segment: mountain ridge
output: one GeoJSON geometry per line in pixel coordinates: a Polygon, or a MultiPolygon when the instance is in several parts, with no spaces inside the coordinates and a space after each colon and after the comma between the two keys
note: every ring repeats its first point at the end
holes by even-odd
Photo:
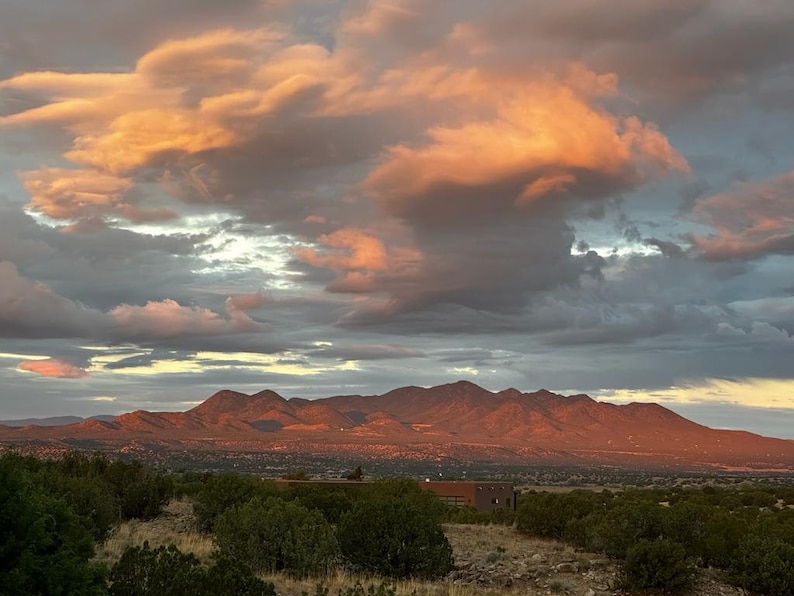
{"type": "Polygon", "coordinates": [[[106,420],[87,419],[61,426],[0,427],[0,441],[48,441],[56,444],[87,440],[117,446],[129,441],[159,449],[221,449],[234,445],[249,450],[330,454],[367,454],[388,458],[410,453],[411,457],[444,458],[512,463],[538,464],[547,461],[640,467],[650,465],[678,468],[736,468],[794,470],[794,440],[769,438],[744,431],[715,430],[694,422],[658,404],[634,402],[622,405],[596,401],[585,394],[562,396],[543,389],[528,394],[512,388],[494,393],[465,380],[427,388],[412,386],[400,387],[380,395],[340,395],[312,400],[284,397],[268,388],[251,395],[224,388],[186,412],[152,412],[137,410],[106,420]]]}

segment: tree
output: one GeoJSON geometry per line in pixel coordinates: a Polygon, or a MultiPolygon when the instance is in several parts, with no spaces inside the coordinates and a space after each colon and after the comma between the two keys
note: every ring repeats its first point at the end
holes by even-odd
{"type": "Polygon", "coordinates": [[[92,538],[84,523],[64,502],[35,490],[23,469],[20,458],[14,454],[4,454],[0,460],[0,589],[4,595],[98,595],[104,593],[104,568],[89,561],[93,554],[92,538]]]}
{"type": "Polygon", "coordinates": [[[290,487],[288,494],[308,509],[315,509],[321,512],[327,521],[332,524],[337,524],[342,514],[352,509],[351,488],[322,486],[307,484],[290,487]]]}
{"type": "Polygon", "coordinates": [[[666,517],[669,513],[669,510],[657,504],[639,501],[628,501],[608,510],[597,527],[593,529],[591,548],[604,552],[611,557],[625,559],[629,548],[641,540],[654,540],[664,537],[666,517]]]}
{"type": "Polygon", "coordinates": [[[346,476],[346,480],[353,480],[358,481],[362,480],[364,475],[361,466],[357,466],[355,470],[351,473],[346,476]]]}
{"type": "Polygon", "coordinates": [[[195,555],[183,553],[174,545],[162,546],[152,550],[147,541],[142,547],[128,547],[111,571],[109,592],[111,596],[277,596],[273,584],[264,582],[253,575],[251,569],[240,562],[219,556],[208,569],[203,569],[195,555]]]}
{"type": "Polygon", "coordinates": [[[193,507],[199,531],[206,532],[212,531],[216,518],[231,507],[244,504],[255,497],[265,498],[280,495],[279,490],[273,482],[265,481],[255,477],[237,474],[228,473],[209,476],[195,498],[193,507]]]}
{"type": "Polygon", "coordinates": [[[349,566],[357,570],[398,578],[415,578],[431,579],[445,575],[452,569],[453,560],[451,547],[444,534],[440,523],[444,512],[444,506],[435,496],[418,488],[415,482],[393,481],[378,484],[353,505],[352,510],[341,517],[337,530],[341,553],[349,566]]]}
{"type": "Polygon", "coordinates": [[[604,510],[606,499],[605,495],[578,490],[567,493],[530,493],[523,495],[516,516],[518,530],[524,533],[545,537],[561,539],[565,536],[567,526],[572,522],[581,519],[594,512],[604,510]]]}
{"type": "Polygon", "coordinates": [[[116,496],[120,519],[148,519],[157,516],[168,501],[171,493],[171,484],[169,479],[136,461],[128,463],[118,460],[110,464],[105,473],[105,477],[116,496]]]}
{"type": "Polygon", "coordinates": [[[694,578],[694,569],[687,557],[685,547],[669,539],[649,540],[643,539],[628,549],[621,573],[621,582],[626,589],[633,590],[659,590],[669,593],[680,593],[691,586],[694,578]]]}
{"type": "Polygon", "coordinates": [[[246,563],[254,572],[267,572],[284,571],[299,577],[327,571],[336,556],[337,544],[331,527],[319,511],[307,509],[296,502],[286,502],[280,499],[272,497],[265,500],[256,498],[244,504],[230,508],[218,517],[215,524],[215,536],[222,555],[246,563]]]}
{"type": "Polygon", "coordinates": [[[273,583],[263,581],[255,576],[249,567],[239,561],[220,556],[211,567],[207,569],[204,590],[207,596],[277,596],[273,583]]]}
{"type": "Polygon", "coordinates": [[[742,543],[732,558],[729,573],[733,581],[740,586],[751,591],[772,596],[781,596],[794,594],[794,546],[777,539],[764,536],[750,535],[742,543]]]}
{"type": "Polygon", "coordinates": [[[192,554],[181,553],[175,545],[163,546],[152,549],[146,541],[142,547],[127,547],[118,561],[113,567],[110,574],[110,587],[109,591],[111,596],[194,596],[202,592],[204,576],[198,559],[192,554]]]}

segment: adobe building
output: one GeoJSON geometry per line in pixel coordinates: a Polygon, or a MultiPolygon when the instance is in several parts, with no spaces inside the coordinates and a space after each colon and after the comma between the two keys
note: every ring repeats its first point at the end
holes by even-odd
{"type": "MultiPolygon", "coordinates": [[[[470,506],[482,512],[490,512],[500,509],[516,510],[516,492],[513,484],[505,482],[475,481],[435,481],[417,481],[420,488],[434,492],[443,502],[452,507],[459,507],[470,506]]],[[[339,487],[348,488],[361,488],[371,482],[367,480],[325,479],[295,480],[287,479],[276,479],[275,484],[281,488],[286,488],[304,485],[333,488],[339,487]]]]}
{"type": "Polygon", "coordinates": [[[516,510],[516,492],[513,484],[505,482],[475,481],[427,481],[418,483],[421,488],[434,492],[444,502],[449,506],[458,507],[471,506],[482,512],[490,512],[500,509],[516,510]]]}

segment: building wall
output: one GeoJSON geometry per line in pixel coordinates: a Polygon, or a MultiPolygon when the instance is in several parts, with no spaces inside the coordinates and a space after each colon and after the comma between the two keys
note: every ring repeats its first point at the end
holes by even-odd
{"type": "MultiPolygon", "coordinates": [[[[514,485],[510,483],[500,482],[474,481],[418,481],[420,488],[436,493],[443,502],[450,506],[460,507],[467,506],[473,507],[480,511],[487,512],[503,509],[515,510],[516,504],[516,497],[514,485]]],[[[354,481],[342,479],[295,480],[277,479],[276,485],[285,488],[292,486],[309,485],[329,487],[361,488],[367,485],[368,481],[354,481]]]]}
{"type": "Polygon", "coordinates": [[[515,487],[511,483],[474,481],[428,481],[420,482],[420,486],[435,493],[450,506],[469,506],[474,507],[479,511],[489,512],[500,509],[514,510],[516,505],[515,487]]]}
{"type": "Polygon", "coordinates": [[[475,494],[475,507],[480,511],[493,511],[501,509],[515,510],[516,504],[516,498],[514,485],[505,483],[477,483],[475,494]]]}

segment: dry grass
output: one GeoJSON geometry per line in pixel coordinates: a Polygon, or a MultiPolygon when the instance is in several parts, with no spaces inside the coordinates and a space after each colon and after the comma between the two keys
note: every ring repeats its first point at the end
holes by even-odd
{"type": "MultiPolygon", "coordinates": [[[[324,577],[300,580],[290,578],[282,574],[277,574],[262,576],[264,580],[273,582],[279,596],[300,596],[304,593],[314,596],[317,584],[322,583],[329,591],[329,596],[335,596],[342,590],[353,587],[356,583],[360,583],[366,589],[371,583],[378,587],[383,579],[353,574],[343,570],[338,570],[324,577]]],[[[516,592],[507,591],[503,588],[497,590],[478,587],[455,585],[451,582],[443,581],[430,582],[415,580],[392,582],[396,589],[397,596],[497,596],[509,594],[525,594],[525,591],[516,592]]]]}
{"type": "Polygon", "coordinates": [[[187,501],[172,501],[164,510],[164,514],[153,520],[145,521],[132,520],[121,524],[97,550],[95,558],[99,561],[109,564],[115,563],[128,546],[139,546],[148,541],[151,547],[174,544],[183,552],[193,553],[204,563],[208,562],[215,548],[211,538],[195,531],[191,504],[187,501]]]}
{"type": "MultiPolygon", "coordinates": [[[[170,502],[162,515],[154,520],[125,522],[97,549],[96,560],[113,565],[127,546],[139,546],[148,541],[151,546],[175,544],[182,552],[194,553],[203,563],[208,563],[215,548],[211,538],[196,532],[190,501],[183,500],[170,502]]],[[[513,528],[502,526],[479,526],[448,524],[444,529],[458,560],[488,560],[488,556],[500,562],[541,552],[549,556],[574,554],[570,548],[558,542],[524,537],[513,528]]],[[[430,582],[409,580],[394,582],[397,596],[514,596],[532,594],[543,594],[560,589],[563,593],[568,586],[556,583],[540,591],[526,585],[508,588],[483,585],[462,585],[446,580],[430,582]]],[[[339,568],[323,577],[299,580],[283,574],[265,575],[263,579],[274,583],[279,596],[300,596],[304,593],[314,596],[317,584],[322,583],[329,591],[329,596],[337,596],[339,592],[360,584],[366,589],[370,584],[379,585],[383,579],[353,574],[339,568]]]]}
{"type": "Polygon", "coordinates": [[[474,560],[491,557],[496,560],[537,553],[557,553],[563,555],[575,556],[575,549],[569,545],[554,540],[530,537],[521,534],[511,527],[496,525],[481,526],[458,524],[445,524],[444,531],[453,549],[456,559],[474,560]]]}

